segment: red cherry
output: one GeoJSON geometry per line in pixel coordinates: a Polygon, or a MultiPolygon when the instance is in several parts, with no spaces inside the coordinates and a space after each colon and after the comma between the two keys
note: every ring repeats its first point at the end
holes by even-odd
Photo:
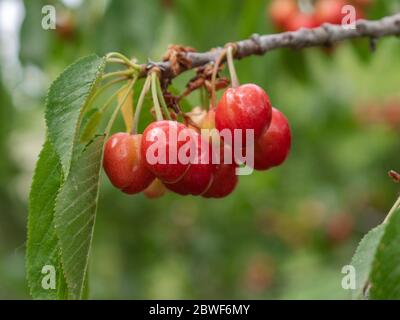
{"type": "Polygon", "coordinates": [[[318,25],[313,15],[308,14],[300,12],[298,12],[298,13],[294,15],[289,19],[287,21],[285,25],[285,30],[288,31],[296,31],[302,28],[308,28],[310,29],[318,26],[318,25]]]}
{"type": "Polygon", "coordinates": [[[262,136],[255,142],[254,159],[254,168],[257,170],[266,170],[272,167],[278,166],[284,162],[288,155],[291,147],[291,130],[288,121],[282,112],[272,107],[272,119],[271,124],[268,130],[264,132],[262,136]]]}
{"type": "Polygon", "coordinates": [[[221,198],[225,197],[233,192],[238,182],[238,178],[236,174],[236,165],[232,164],[226,164],[221,163],[217,167],[214,173],[213,181],[210,187],[203,195],[203,197],[208,198],[221,198]]]}
{"type": "Polygon", "coordinates": [[[182,195],[200,195],[206,191],[210,187],[213,178],[214,166],[212,163],[212,148],[208,141],[200,135],[193,131],[194,135],[193,134],[196,151],[195,156],[188,170],[180,180],[172,184],[165,183],[165,185],[169,190],[182,195]]]}
{"type": "Polygon", "coordinates": [[[346,5],[346,1],[342,0],[320,0],[316,3],[315,10],[315,19],[319,25],[325,23],[338,24],[342,24],[342,20],[344,16],[342,13],[342,8],[346,5]]]}
{"type": "Polygon", "coordinates": [[[146,161],[146,165],[151,172],[163,182],[173,183],[179,180],[189,168],[189,164],[182,163],[179,159],[179,151],[189,138],[191,133],[189,129],[184,125],[175,121],[162,120],[151,123],[144,131],[143,136],[141,151],[143,157],[146,161]],[[150,159],[152,156],[164,158],[163,161],[157,161],[157,159],[150,159]],[[181,141],[177,138],[181,136],[181,141]],[[188,139],[182,139],[186,137],[188,139]]]}
{"type": "Polygon", "coordinates": [[[224,158],[224,152],[228,152],[232,154],[231,146],[225,145],[220,149],[220,163],[215,166],[213,178],[213,182],[209,188],[202,196],[206,198],[221,198],[225,197],[233,192],[238,182],[238,177],[236,174],[236,170],[237,166],[234,162],[232,163],[225,163],[224,158]]]}
{"type": "Polygon", "coordinates": [[[140,192],[147,188],[154,179],[154,175],[148,170],[142,157],[140,151],[142,136],[141,134],[131,135],[127,133],[116,133],[109,138],[105,145],[103,165],[104,169],[112,184],[126,193],[131,194],[140,192]]]}
{"type": "Polygon", "coordinates": [[[234,138],[234,129],[241,129],[242,145],[244,145],[246,136],[246,129],[253,129],[255,138],[259,137],[265,129],[269,127],[271,119],[271,104],[268,96],[264,90],[255,84],[245,84],[235,88],[230,88],[225,91],[217,107],[215,119],[216,128],[220,131],[224,129],[228,129],[234,138]]]}
{"type": "Polygon", "coordinates": [[[299,10],[295,0],[274,0],[270,5],[268,9],[269,9],[269,15],[276,26],[281,29],[284,29],[286,24],[299,10]]]}

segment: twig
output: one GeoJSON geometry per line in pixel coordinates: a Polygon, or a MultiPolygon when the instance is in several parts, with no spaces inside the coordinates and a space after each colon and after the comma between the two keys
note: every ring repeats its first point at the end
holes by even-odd
{"type": "MultiPolygon", "coordinates": [[[[374,21],[366,20],[358,20],[355,24],[355,29],[350,29],[340,25],[324,24],[319,27],[311,29],[301,29],[297,31],[260,36],[256,34],[248,39],[240,41],[234,43],[237,48],[235,55],[235,59],[239,59],[253,55],[262,55],[274,49],[285,48],[302,49],[300,48],[326,46],[341,41],[358,38],[369,38],[376,42],[378,38],[389,36],[400,36],[400,13],[374,21]]],[[[153,62],[141,65],[141,70],[140,77],[146,77],[148,72],[154,67],[158,67],[162,72],[162,80],[170,81],[183,72],[192,69],[203,66],[215,61],[221,54],[223,47],[219,47],[210,51],[201,53],[195,52],[188,52],[183,54],[182,59],[185,58],[186,64],[180,64],[178,70],[176,67],[172,69],[171,61],[153,62]]]]}

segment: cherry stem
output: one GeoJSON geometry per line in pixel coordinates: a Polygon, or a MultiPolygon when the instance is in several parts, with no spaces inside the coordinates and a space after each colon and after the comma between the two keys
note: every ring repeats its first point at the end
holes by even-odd
{"type": "Polygon", "coordinates": [[[110,87],[115,84],[120,82],[128,80],[127,78],[118,78],[108,82],[102,86],[98,89],[96,91],[92,96],[89,101],[87,105],[88,105],[88,108],[95,100],[95,99],[110,87]]]}
{"type": "Polygon", "coordinates": [[[393,215],[400,206],[400,196],[399,196],[392,208],[390,210],[383,222],[383,223],[387,223],[392,215],[393,215]]]}
{"type": "Polygon", "coordinates": [[[145,81],[141,92],[139,97],[134,116],[134,122],[133,124],[131,133],[134,134],[136,134],[138,129],[139,121],[140,116],[144,100],[144,99],[150,88],[151,79],[150,76],[148,76],[145,81]]]}
{"type": "Polygon", "coordinates": [[[140,66],[136,64],[122,54],[117,52],[111,52],[107,54],[106,57],[107,62],[111,62],[122,63],[136,70],[136,71],[140,71],[140,66]]]}
{"type": "Polygon", "coordinates": [[[121,70],[113,72],[110,72],[103,75],[102,79],[104,79],[116,76],[124,76],[128,77],[133,75],[137,71],[133,69],[128,69],[126,70],[121,70]]]}
{"type": "Polygon", "coordinates": [[[171,116],[166,103],[164,97],[159,79],[157,76],[156,86],[157,84],[157,92],[158,98],[162,108],[163,108],[164,113],[168,120],[171,120],[171,116]]]}
{"type": "Polygon", "coordinates": [[[127,90],[124,96],[120,102],[119,102],[112,115],[109,122],[108,123],[106,129],[106,136],[108,137],[111,131],[112,127],[121,108],[124,104],[126,100],[131,92],[135,83],[138,78],[138,76],[136,76],[130,81],[131,82],[119,90],[120,91],[125,89],[126,88],[127,90]]]}
{"type": "Polygon", "coordinates": [[[210,108],[209,107],[209,102],[211,101],[209,101],[207,93],[204,87],[201,87],[199,92],[200,94],[200,99],[202,107],[210,108]]]}
{"type": "Polygon", "coordinates": [[[122,60],[124,59],[116,58],[109,58],[108,57],[107,62],[121,64],[127,66],[131,66],[127,64],[126,61],[122,60]]]}
{"type": "Polygon", "coordinates": [[[152,71],[151,74],[151,84],[152,96],[154,104],[155,114],[156,112],[156,117],[157,121],[159,121],[163,120],[163,116],[161,110],[161,109],[157,95],[157,79],[158,81],[157,73],[154,71],[152,71]]]}
{"type": "Polygon", "coordinates": [[[210,109],[212,109],[216,107],[216,79],[219,67],[226,55],[226,49],[223,49],[221,53],[215,62],[213,71],[212,75],[211,84],[211,104],[210,109]]]}
{"type": "Polygon", "coordinates": [[[113,101],[118,95],[121,92],[130,84],[126,84],[126,85],[121,86],[118,90],[111,95],[104,104],[100,107],[99,112],[102,113],[106,111],[113,101]]]}
{"type": "Polygon", "coordinates": [[[239,82],[235,68],[234,64],[233,51],[233,47],[232,45],[227,48],[227,57],[228,67],[230,75],[231,80],[232,88],[236,88],[240,85],[239,82]]]}

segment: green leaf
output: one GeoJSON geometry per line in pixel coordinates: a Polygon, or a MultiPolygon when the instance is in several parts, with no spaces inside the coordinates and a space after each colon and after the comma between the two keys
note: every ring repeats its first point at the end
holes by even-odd
{"type": "Polygon", "coordinates": [[[85,278],[88,266],[88,262],[94,227],[97,205],[100,177],[100,172],[102,160],[102,154],[105,136],[98,136],[81,152],[74,152],[70,174],[61,189],[56,202],[55,225],[56,231],[60,241],[62,261],[66,279],[68,286],[68,295],[70,299],[81,299],[84,291],[85,283],[85,278]]]}
{"type": "Polygon", "coordinates": [[[377,250],[372,268],[371,277],[371,282],[372,286],[370,292],[371,299],[400,299],[400,210],[397,210],[388,221],[383,235],[377,250]]]}
{"type": "Polygon", "coordinates": [[[71,163],[72,154],[80,125],[83,111],[103,73],[106,61],[104,57],[101,58],[96,55],[91,55],[77,61],[66,69],[52,84],[47,97],[46,110],[46,121],[50,138],[60,159],[65,176],[68,176],[71,163]]]}
{"type": "Polygon", "coordinates": [[[352,293],[352,299],[363,299],[363,290],[369,278],[375,253],[382,236],[385,229],[385,225],[381,224],[368,232],[363,238],[360,242],[356,251],[352,259],[351,264],[356,270],[356,289],[352,293]]]}
{"type": "Polygon", "coordinates": [[[34,298],[41,299],[50,299],[65,298],[65,281],[60,261],[60,250],[54,226],[54,211],[57,194],[62,181],[62,174],[60,162],[50,141],[47,139],[39,156],[31,188],[29,203],[28,230],[27,245],[27,260],[26,264],[27,276],[31,294],[34,298]],[[57,290],[42,288],[42,280],[45,275],[42,272],[42,268],[47,265],[55,266],[57,278],[56,283],[57,290]]]}
{"type": "Polygon", "coordinates": [[[81,142],[86,143],[93,139],[100,124],[102,120],[103,114],[104,113],[97,109],[92,109],[85,114],[86,119],[85,123],[82,123],[82,127],[81,142]]]}

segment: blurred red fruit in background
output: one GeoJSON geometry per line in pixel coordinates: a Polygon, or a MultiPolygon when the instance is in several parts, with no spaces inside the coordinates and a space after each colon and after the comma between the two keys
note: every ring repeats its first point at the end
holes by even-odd
{"type": "Polygon", "coordinates": [[[273,0],[268,8],[268,12],[269,16],[275,25],[276,26],[281,29],[285,29],[286,24],[291,18],[294,15],[299,11],[297,4],[295,0],[273,0]]]}

